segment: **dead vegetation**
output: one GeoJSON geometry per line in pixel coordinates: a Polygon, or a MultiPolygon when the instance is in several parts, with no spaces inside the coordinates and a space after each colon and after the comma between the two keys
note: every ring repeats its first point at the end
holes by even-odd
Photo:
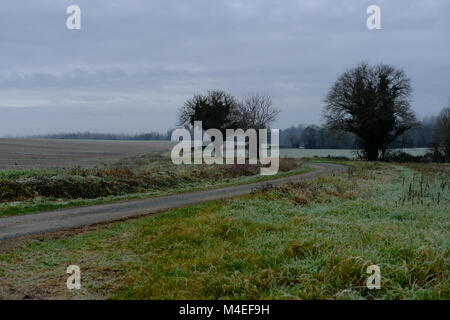
{"type": "Polygon", "coordinates": [[[311,203],[327,203],[334,199],[343,200],[351,200],[356,198],[356,192],[364,189],[360,182],[366,179],[373,179],[377,172],[382,166],[376,163],[363,163],[350,167],[346,175],[341,175],[338,179],[334,176],[323,176],[311,181],[311,180],[302,181],[294,183],[289,183],[276,187],[269,185],[254,191],[268,200],[273,199],[288,199],[297,205],[301,206],[305,206],[311,203]]]}
{"type": "MultiPolygon", "coordinates": [[[[139,164],[134,162],[130,166],[122,164],[112,166],[93,168],[86,168],[76,167],[63,171],[57,171],[53,174],[18,177],[6,177],[0,178],[0,202],[21,201],[41,197],[64,199],[93,199],[101,197],[140,193],[156,190],[161,190],[205,183],[212,183],[240,177],[259,175],[260,165],[239,164],[235,165],[202,165],[186,167],[179,167],[171,164],[169,159],[160,160],[160,166],[154,165],[150,166],[144,161],[139,164]]],[[[280,172],[285,172],[300,168],[300,161],[293,159],[280,159],[280,172]]]]}

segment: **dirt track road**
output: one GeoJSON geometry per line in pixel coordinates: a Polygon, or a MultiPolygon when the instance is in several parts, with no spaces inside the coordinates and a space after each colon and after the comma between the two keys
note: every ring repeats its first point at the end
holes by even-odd
{"type": "MultiPolygon", "coordinates": [[[[255,183],[210,190],[193,192],[124,202],[84,207],[65,209],[19,216],[0,218],[0,240],[8,239],[49,232],[72,229],[95,224],[110,222],[143,215],[155,213],[170,209],[207,201],[227,198],[241,195],[249,193],[253,190],[268,183],[269,182],[259,182],[255,183]]],[[[346,166],[331,164],[317,164],[311,165],[315,171],[299,175],[271,180],[269,184],[276,185],[288,182],[294,182],[304,180],[310,180],[323,175],[328,175],[342,173],[348,170],[346,166]]]]}

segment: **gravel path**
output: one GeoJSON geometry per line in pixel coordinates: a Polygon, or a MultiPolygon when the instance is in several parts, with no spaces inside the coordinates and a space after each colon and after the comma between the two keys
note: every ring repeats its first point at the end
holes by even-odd
{"type": "Polygon", "coordinates": [[[158,197],[108,204],[57,210],[46,212],[9,217],[0,218],[0,240],[15,238],[30,235],[63,230],[67,230],[80,227],[119,220],[159,212],[170,209],[207,201],[232,197],[250,193],[254,189],[269,183],[275,186],[283,183],[314,179],[319,176],[342,173],[347,171],[347,167],[341,165],[316,163],[311,165],[314,169],[314,171],[307,173],[273,180],[223,188],[158,197]]]}

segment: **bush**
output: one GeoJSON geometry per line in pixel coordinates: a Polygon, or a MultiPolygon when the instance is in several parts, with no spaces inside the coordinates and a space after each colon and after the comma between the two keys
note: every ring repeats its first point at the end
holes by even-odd
{"type": "MultiPolygon", "coordinates": [[[[34,198],[39,196],[52,198],[73,199],[92,199],[100,197],[111,196],[174,188],[193,183],[216,182],[224,179],[255,175],[259,174],[260,165],[242,164],[244,165],[226,165],[183,167],[170,167],[164,170],[158,169],[153,172],[146,170],[133,170],[125,166],[115,166],[103,168],[82,168],[78,167],[67,170],[65,174],[55,173],[51,175],[39,175],[30,177],[14,178],[0,178],[0,201],[19,201],[34,198]]],[[[299,161],[294,159],[280,159],[280,171],[289,171],[299,167],[299,161]]]]}
{"type": "Polygon", "coordinates": [[[288,158],[280,158],[279,169],[280,172],[286,172],[299,168],[301,163],[300,162],[298,159],[288,158]]]}
{"type": "Polygon", "coordinates": [[[36,191],[29,187],[24,186],[21,182],[7,180],[3,178],[0,182],[0,201],[17,201],[22,200],[36,196],[36,191]]]}
{"type": "Polygon", "coordinates": [[[28,188],[34,190],[39,196],[74,199],[81,198],[95,198],[110,195],[117,195],[134,189],[132,183],[118,180],[108,179],[103,179],[99,177],[90,176],[86,177],[76,176],[56,176],[52,177],[39,177],[31,178],[20,181],[24,189],[28,188]]]}
{"type": "Polygon", "coordinates": [[[382,161],[391,162],[405,163],[408,162],[429,162],[428,157],[429,156],[415,156],[402,151],[387,151],[383,158],[381,159],[382,161]]]}
{"type": "Polygon", "coordinates": [[[234,164],[232,165],[225,165],[224,170],[225,176],[229,177],[252,176],[257,174],[259,170],[259,166],[257,165],[243,164],[234,164]]]}

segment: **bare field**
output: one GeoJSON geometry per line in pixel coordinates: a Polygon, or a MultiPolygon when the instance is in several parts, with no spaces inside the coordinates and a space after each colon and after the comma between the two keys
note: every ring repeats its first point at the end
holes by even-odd
{"type": "Polygon", "coordinates": [[[167,151],[171,149],[174,143],[167,141],[116,141],[94,140],[69,140],[47,139],[0,139],[0,170],[26,169],[66,168],[76,166],[87,167],[116,161],[131,156],[145,153],[167,151]]]}

